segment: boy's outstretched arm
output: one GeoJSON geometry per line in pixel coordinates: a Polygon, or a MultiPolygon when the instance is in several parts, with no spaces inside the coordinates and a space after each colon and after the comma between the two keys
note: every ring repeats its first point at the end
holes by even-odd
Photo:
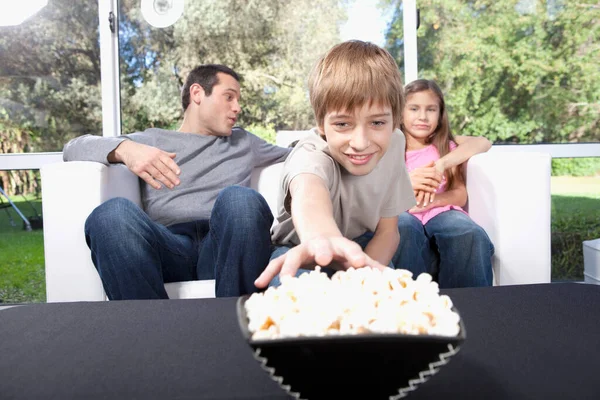
{"type": "Polygon", "coordinates": [[[398,229],[398,217],[384,218],[380,218],[373,237],[365,248],[365,253],[377,261],[384,265],[388,265],[398,247],[400,241],[400,237],[398,229]]]}
{"type": "Polygon", "coordinates": [[[294,226],[301,243],[308,241],[317,237],[343,237],[333,217],[333,208],[329,191],[324,182],[319,176],[313,174],[305,173],[298,175],[291,180],[289,188],[289,194],[291,198],[291,214],[294,226]]]}
{"type": "Polygon", "coordinates": [[[344,268],[354,267],[359,268],[367,265],[378,268],[386,267],[364,253],[358,244],[344,237],[339,230],[333,216],[333,209],[329,195],[329,191],[321,178],[312,174],[299,174],[290,183],[291,213],[295,229],[300,239],[301,243],[270,262],[254,284],[259,288],[265,288],[275,276],[294,276],[300,267],[308,265],[312,266],[316,265],[326,266],[335,261],[344,268]]]}

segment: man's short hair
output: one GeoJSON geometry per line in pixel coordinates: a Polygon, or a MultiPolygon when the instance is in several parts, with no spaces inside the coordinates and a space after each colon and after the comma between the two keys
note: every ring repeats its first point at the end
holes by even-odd
{"type": "Polygon", "coordinates": [[[230,68],[226,66],[217,64],[208,64],[206,65],[201,65],[194,68],[188,75],[182,89],[181,98],[183,110],[185,113],[190,103],[190,87],[194,84],[199,84],[203,89],[206,95],[210,96],[215,85],[219,83],[217,73],[222,73],[230,75],[240,83],[240,78],[238,74],[230,68]]]}
{"type": "Polygon", "coordinates": [[[317,63],[313,69],[309,78],[310,101],[313,109],[318,127],[323,127],[325,115],[329,112],[340,111],[352,111],[367,104],[381,104],[391,107],[392,111],[394,127],[398,128],[401,122],[404,103],[403,85],[399,69],[393,57],[384,49],[374,44],[357,40],[353,40],[338,44],[328,51],[317,63]]]}

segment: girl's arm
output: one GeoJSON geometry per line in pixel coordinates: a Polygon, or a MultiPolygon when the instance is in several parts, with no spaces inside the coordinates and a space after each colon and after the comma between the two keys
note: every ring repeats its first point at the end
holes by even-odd
{"type": "Polygon", "coordinates": [[[486,152],[491,148],[492,144],[487,138],[479,136],[455,136],[455,141],[458,146],[452,151],[442,157],[435,163],[437,168],[441,172],[459,165],[467,161],[473,156],[477,154],[486,152]]]}
{"type": "MultiPolygon", "coordinates": [[[[458,146],[443,157],[435,161],[433,168],[438,174],[443,175],[446,170],[456,167],[458,172],[462,174],[466,165],[465,163],[474,155],[486,152],[490,149],[492,144],[487,138],[478,136],[458,136],[454,138],[458,146]]],[[[432,202],[439,194],[434,193],[437,186],[432,186],[432,190],[417,190],[415,194],[417,205],[421,204],[426,205],[432,204],[432,202]]]]}
{"type": "Polygon", "coordinates": [[[426,203],[424,207],[417,206],[408,211],[415,212],[422,212],[437,207],[452,205],[462,207],[466,206],[467,198],[467,193],[466,186],[461,174],[457,174],[453,189],[437,194],[432,202],[426,203]]]}
{"type": "Polygon", "coordinates": [[[382,265],[388,265],[390,262],[399,245],[400,237],[398,227],[398,217],[384,218],[380,218],[373,237],[365,248],[365,253],[375,260],[379,261],[382,265]]]}

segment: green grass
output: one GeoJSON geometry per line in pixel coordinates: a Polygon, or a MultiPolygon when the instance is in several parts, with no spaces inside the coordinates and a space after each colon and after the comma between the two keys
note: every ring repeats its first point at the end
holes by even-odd
{"type": "MultiPolygon", "coordinates": [[[[12,207],[0,209],[0,301],[7,303],[45,302],[45,278],[43,244],[43,233],[41,229],[28,232],[24,230],[22,221],[12,207]],[[11,226],[7,210],[16,226],[11,226]]],[[[10,197],[25,216],[34,216],[35,212],[29,204],[22,200],[20,196],[10,197]]],[[[32,199],[31,203],[41,214],[41,201],[32,199]]]]}
{"type": "MultiPolygon", "coordinates": [[[[583,280],[583,264],[582,241],[600,238],[600,177],[552,177],[552,280],[583,280]]],[[[5,303],[45,302],[45,287],[43,241],[43,234],[41,230],[28,232],[23,230],[22,221],[12,208],[7,208],[17,227],[11,226],[5,209],[0,209],[0,300],[5,303]]],[[[36,214],[31,206],[19,196],[14,196],[15,204],[28,217],[36,214]]],[[[33,205],[41,214],[41,200],[32,200],[33,205]]]]}
{"type": "Polygon", "coordinates": [[[583,280],[583,260],[582,241],[600,238],[600,177],[552,177],[552,220],[551,224],[552,240],[552,280],[583,280]]]}

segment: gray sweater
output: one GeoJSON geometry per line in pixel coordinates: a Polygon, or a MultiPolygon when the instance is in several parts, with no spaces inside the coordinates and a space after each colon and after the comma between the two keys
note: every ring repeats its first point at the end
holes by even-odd
{"type": "Polygon", "coordinates": [[[211,211],[218,194],[223,188],[233,185],[249,187],[253,168],[268,165],[285,160],[291,149],[275,146],[240,128],[235,127],[229,137],[208,136],[151,128],[143,132],[138,132],[114,138],[86,135],[74,139],[67,143],[63,150],[63,161],[93,161],[109,165],[107,157],[122,141],[128,139],[158,148],[165,151],[176,153],[175,161],[181,169],[180,178],[181,183],[173,189],[163,187],[158,191],[140,179],[143,208],[153,220],[166,226],[201,219],[209,219],[211,211]]]}

